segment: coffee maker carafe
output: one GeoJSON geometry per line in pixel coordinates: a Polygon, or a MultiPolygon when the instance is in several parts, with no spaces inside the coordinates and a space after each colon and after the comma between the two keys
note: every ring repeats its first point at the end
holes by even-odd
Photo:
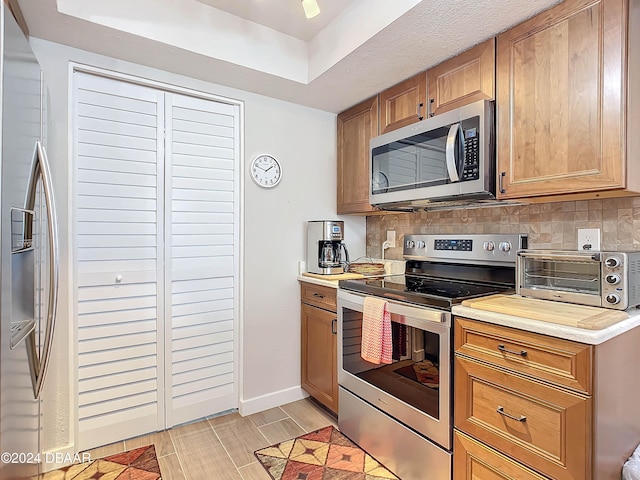
{"type": "Polygon", "coordinates": [[[348,252],[343,242],[344,222],[340,221],[309,221],[307,232],[307,268],[310,273],[325,274],[337,274],[344,273],[346,267],[349,261],[348,252]]]}

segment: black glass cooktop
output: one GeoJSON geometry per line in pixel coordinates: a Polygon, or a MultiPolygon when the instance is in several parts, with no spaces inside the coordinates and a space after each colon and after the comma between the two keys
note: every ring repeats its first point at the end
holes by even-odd
{"type": "Polygon", "coordinates": [[[475,283],[423,276],[403,275],[395,275],[369,279],[340,280],[339,287],[343,289],[415,304],[430,306],[445,310],[449,310],[454,305],[458,304],[467,299],[499,293],[508,293],[514,291],[509,286],[475,283]]]}

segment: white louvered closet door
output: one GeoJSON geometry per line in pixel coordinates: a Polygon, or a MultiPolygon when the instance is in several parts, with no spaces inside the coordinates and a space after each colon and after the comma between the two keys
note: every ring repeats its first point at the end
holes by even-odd
{"type": "Polygon", "coordinates": [[[76,207],[75,212],[76,246],[79,445],[83,450],[162,428],[164,404],[163,368],[164,356],[163,318],[164,292],[162,269],[163,198],[163,137],[159,135],[164,119],[163,93],[153,89],[88,74],[76,73],[74,103],[74,141],[76,164],[76,207]]]}
{"type": "Polygon", "coordinates": [[[239,152],[238,129],[239,114],[237,106],[175,94],[166,94],[166,205],[170,207],[165,238],[168,261],[166,272],[168,326],[165,334],[170,341],[171,368],[166,377],[166,384],[171,386],[171,396],[167,398],[167,427],[207,415],[237,407],[236,376],[234,369],[234,306],[236,301],[235,268],[238,243],[234,237],[237,196],[234,179],[239,152]]]}
{"type": "Polygon", "coordinates": [[[82,450],[158,430],[237,407],[237,376],[234,369],[236,339],[238,231],[239,106],[172,93],[76,71],[74,97],[75,206],[78,366],[78,447],[82,450]]]}

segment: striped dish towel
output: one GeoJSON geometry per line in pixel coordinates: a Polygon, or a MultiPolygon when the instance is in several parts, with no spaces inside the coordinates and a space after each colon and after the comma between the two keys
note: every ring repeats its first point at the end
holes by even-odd
{"type": "Polygon", "coordinates": [[[392,348],[391,319],[390,314],[387,310],[387,301],[373,297],[365,297],[364,302],[362,329],[361,357],[368,362],[375,364],[388,364],[392,363],[392,348]]]}

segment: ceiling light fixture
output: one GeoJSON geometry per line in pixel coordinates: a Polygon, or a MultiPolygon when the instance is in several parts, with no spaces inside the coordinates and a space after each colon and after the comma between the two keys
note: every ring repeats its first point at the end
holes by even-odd
{"type": "Polygon", "coordinates": [[[302,4],[305,14],[307,18],[311,18],[319,14],[320,10],[316,0],[302,0],[302,4]]]}

